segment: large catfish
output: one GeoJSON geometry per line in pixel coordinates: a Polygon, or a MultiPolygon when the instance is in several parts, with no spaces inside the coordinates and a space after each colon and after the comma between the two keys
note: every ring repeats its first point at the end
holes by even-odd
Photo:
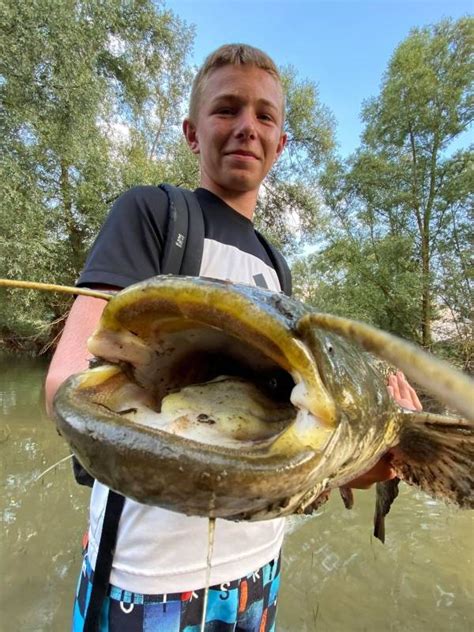
{"type": "MultiPolygon", "coordinates": [[[[366,325],[322,313],[275,292],[208,279],[161,276],[131,286],[113,296],[96,291],[89,294],[109,300],[97,329],[87,345],[96,359],[93,368],[69,378],[59,389],[53,405],[57,427],[85,468],[100,482],[138,501],[187,514],[241,520],[259,520],[315,510],[332,488],[340,488],[369,469],[387,452],[399,478],[460,507],[473,508],[474,405],[472,380],[411,345],[366,325]],[[402,410],[388,395],[385,380],[373,361],[373,355],[389,361],[451,408],[461,412],[462,419],[402,410]]],[[[383,519],[396,495],[397,479],[378,486],[375,534],[384,539],[383,519]]]]}

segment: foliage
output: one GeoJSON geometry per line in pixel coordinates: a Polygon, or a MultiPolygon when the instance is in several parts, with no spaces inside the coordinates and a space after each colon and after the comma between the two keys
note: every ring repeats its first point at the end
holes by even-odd
{"type": "Polygon", "coordinates": [[[391,331],[408,338],[416,339],[416,329],[419,322],[419,311],[414,290],[419,283],[419,277],[415,265],[407,255],[398,260],[401,253],[409,254],[411,247],[410,242],[401,237],[397,239],[387,238],[378,242],[375,252],[370,242],[360,242],[347,238],[336,239],[322,251],[296,263],[294,267],[296,291],[307,302],[312,304],[320,310],[341,315],[371,323],[385,330],[391,331]]]}
{"type": "MultiPolygon", "coordinates": [[[[165,181],[194,188],[199,180],[199,165],[182,138],[181,125],[192,76],[185,62],[194,33],[160,3],[144,0],[128,4],[117,0],[58,3],[48,0],[19,3],[5,0],[2,16],[0,91],[5,116],[1,124],[2,151],[0,206],[0,276],[70,284],[77,278],[87,252],[113,200],[125,190],[137,184],[155,184],[165,181]]],[[[271,232],[283,245],[291,243],[293,233],[311,225],[319,205],[314,194],[314,176],[332,145],[332,121],[318,101],[316,89],[310,82],[299,82],[293,69],[284,72],[288,104],[288,152],[270,176],[260,203],[257,220],[266,232],[271,232]]],[[[62,297],[10,291],[0,307],[0,336],[31,346],[48,341],[54,333],[47,326],[62,316],[70,301],[62,297]]]]}
{"type": "MultiPolygon", "coordinates": [[[[6,0],[3,7],[1,29],[0,93],[4,113],[0,130],[4,159],[1,165],[0,215],[2,230],[0,237],[0,276],[72,283],[83,265],[85,255],[114,197],[136,180],[142,182],[161,175],[155,166],[163,158],[157,147],[170,147],[190,74],[184,62],[194,34],[173,13],[151,0],[129,3],[113,0],[94,2],[39,0],[23,3],[6,0]],[[129,138],[121,143],[121,134],[129,138]]],[[[9,331],[33,335],[41,325],[62,313],[65,307],[63,299],[44,297],[32,303],[28,293],[10,292],[0,311],[0,326],[5,337],[9,331]]]]}
{"type": "Polygon", "coordinates": [[[299,79],[294,67],[281,68],[282,79],[286,96],[286,116],[285,131],[288,137],[286,148],[263,184],[256,215],[256,222],[259,227],[289,254],[294,253],[299,244],[315,229],[319,221],[322,202],[318,184],[318,176],[334,150],[335,142],[334,132],[335,126],[333,116],[320,101],[316,85],[312,81],[299,79]]]}
{"type": "MultiPolygon", "coordinates": [[[[471,305],[470,286],[472,275],[466,246],[472,237],[472,150],[461,143],[473,117],[473,19],[465,18],[414,30],[394,52],[377,97],[365,102],[362,114],[365,128],[361,147],[345,161],[334,156],[334,119],[320,100],[315,84],[299,78],[293,68],[282,69],[287,101],[287,148],[263,184],[256,215],[257,225],[292,256],[303,240],[311,237],[318,250],[295,264],[295,286],[300,295],[320,308],[365,320],[430,347],[436,318],[451,314],[459,359],[467,366],[471,351],[468,328],[471,305]]],[[[180,128],[192,74],[186,63],[194,32],[160,2],[107,0],[61,2],[34,0],[25,4],[4,0],[1,21],[0,93],[4,115],[0,123],[1,162],[0,167],[0,276],[70,284],[77,277],[88,249],[114,199],[130,186],[168,181],[193,188],[198,184],[198,162],[185,145],[180,128]]],[[[58,322],[69,304],[65,298],[11,291],[0,304],[0,338],[23,340],[22,346],[50,341],[56,331],[47,325],[58,322]]],[[[443,354],[450,345],[449,341],[435,347],[443,354]]]]}
{"type": "Polygon", "coordinates": [[[355,315],[430,347],[433,323],[442,312],[441,306],[448,305],[457,324],[465,324],[471,302],[467,251],[471,229],[473,152],[471,148],[454,151],[455,143],[470,126],[474,114],[472,90],[474,70],[472,51],[474,21],[468,17],[455,22],[447,20],[433,26],[414,30],[395,51],[383,80],[379,96],[366,102],[363,109],[365,128],[362,145],[347,161],[332,160],[320,181],[328,210],[327,229],[319,244],[319,252],[301,265],[317,279],[310,291],[338,311],[355,315]]]}

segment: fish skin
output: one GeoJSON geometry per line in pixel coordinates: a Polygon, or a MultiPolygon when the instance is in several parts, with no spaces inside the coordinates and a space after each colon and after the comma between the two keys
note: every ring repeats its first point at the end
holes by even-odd
{"type": "MultiPolygon", "coordinates": [[[[396,446],[408,428],[417,436],[417,425],[389,397],[384,379],[366,352],[340,335],[311,326],[303,318],[313,310],[292,299],[265,290],[213,280],[178,277],[156,277],[123,290],[107,303],[98,331],[92,337],[88,349],[107,364],[70,378],[59,390],[53,406],[57,426],[85,468],[101,482],[135,500],[191,515],[256,520],[312,511],[332,488],[343,486],[372,467],[380,457],[396,446]],[[275,364],[308,386],[293,396],[297,405],[310,411],[304,422],[292,424],[269,445],[240,450],[201,443],[137,424],[126,415],[107,408],[110,383],[132,380],[142,385],[156,403],[169,391],[181,387],[180,378],[193,385],[193,367],[182,369],[186,362],[160,367],[158,374],[171,378],[159,389],[150,378],[159,363],[176,354],[178,336],[184,335],[183,322],[190,326],[194,341],[206,336],[205,322],[210,332],[227,331],[231,337],[222,337],[216,352],[228,351],[236,339],[232,361],[243,362],[250,353],[249,340],[256,349],[256,373],[275,364]]],[[[462,506],[471,506],[472,474],[466,472],[466,454],[472,454],[472,424],[464,422],[463,453],[457,470],[464,492],[462,506]]],[[[431,469],[436,484],[423,487],[438,497],[450,497],[445,491],[446,468],[457,458],[455,449],[439,471],[440,480],[436,480],[436,463],[431,469]]],[[[397,464],[401,477],[409,481],[416,462],[416,453],[397,464]]],[[[430,444],[430,434],[423,425],[424,441],[430,444]]],[[[443,438],[450,444],[449,427],[443,438]]]]}

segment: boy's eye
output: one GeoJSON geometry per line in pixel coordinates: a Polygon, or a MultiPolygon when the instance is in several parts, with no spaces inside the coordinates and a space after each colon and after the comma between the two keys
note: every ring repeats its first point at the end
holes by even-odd
{"type": "Polygon", "coordinates": [[[272,115],[268,113],[262,113],[258,115],[258,118],[264,121],[268,121],[271,122],[274,120],[272,115]]]}
{"type": "Polygon", "coordinates": [[[217,113],[223,115],[232,115],[235,111],[233,108],[229,107],[221,107],[217,109],[217,113]]]}

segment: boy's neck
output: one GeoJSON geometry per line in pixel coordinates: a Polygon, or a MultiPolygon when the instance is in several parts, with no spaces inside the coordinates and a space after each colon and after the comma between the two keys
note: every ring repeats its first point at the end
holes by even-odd
{"type": "Polygon", "coordinates": [[[220,198],[229,206],[242,215],[252,221],[256,206],[258,191],[246,191],[248,192],[231,191],[223,189],[214,183],[201,181],[200,187],[206,189],[220,198]]]}

